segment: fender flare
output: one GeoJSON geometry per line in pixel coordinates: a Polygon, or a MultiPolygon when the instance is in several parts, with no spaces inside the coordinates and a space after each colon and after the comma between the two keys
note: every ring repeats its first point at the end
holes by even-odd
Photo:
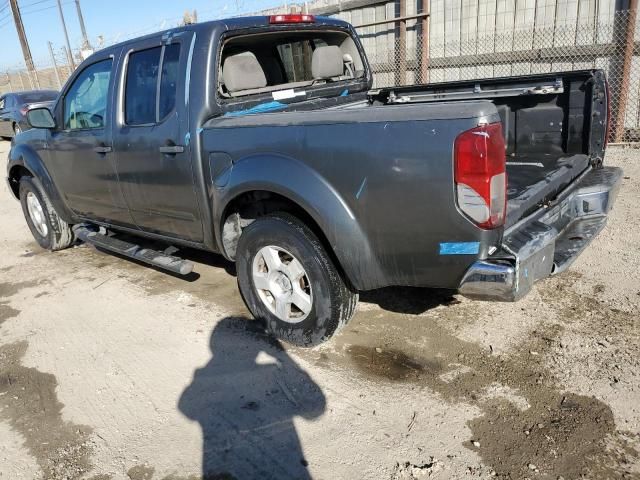
{"type": "Polygon", "coordinates": [[[10,151],[7,167],[7,178],[10,183],[12,175],[11,172],[16,167],[21,167],[27,170],[31,175],[39,180],[56,211],[61,218],[68,223],[74,223],[74,216],[62,199],[56,186],[43,161],[36,151],[35,151],[27,145],[22,144],[13,146],[10,151]]]}
{"type": "Polygon", "coordinates": [[[225,252],[221,240],[222,236],[221,232],[227,210],[231,202],[242,194],[253,191],[265,191],[280,195],[302,208],[316,223],[328,241],[331,248],[352,285],[359,290],[369,289],[378,284],[382,275],[378,260],[374,254],[369,241],[362,227],[349,206],[335,189],[317,172],[304,163],[292,158],[275,154],[259,154],[245,157],[232,163],[217,179],[213,178],[213,185],[214,227],[216,238],[221,252],[225,252]]]}

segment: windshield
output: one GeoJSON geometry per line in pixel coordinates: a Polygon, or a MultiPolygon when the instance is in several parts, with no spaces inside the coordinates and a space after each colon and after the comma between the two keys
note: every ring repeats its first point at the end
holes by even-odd
{"type": "Polygon", "coordinates": [[[42,91],[40,92],[32,92],[21,94],[18,96],[20,102],[24,104],[29,103],[33,103],[49,101],[55,100],[59,92],[51,91],[42,91]]]}
{"type": "Polygon", "coordinates": [[[289,98],[296,95],[291,89],[301,89],[315,85],[350,81],[365,76],[364,63],[355,42],[347,33],[340,31],[288,31],[284,32],[257,34],[235,37],[226,42],[223,48],[218,91],[222,97],[237,97],[272,92],[274,99],[289,98]]]}

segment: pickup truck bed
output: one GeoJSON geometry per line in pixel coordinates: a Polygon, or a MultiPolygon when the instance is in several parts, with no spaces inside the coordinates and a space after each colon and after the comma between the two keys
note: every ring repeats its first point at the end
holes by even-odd
{"type": "Polygon", "coordinates": [[[427,86],[384,89],[374,92],[371,96],[373,101],[387,104],[402,103],[430,103],[487,99],[495,105],[502,123],[506,146],[506,160],[508,187],[507,194],[507,228],[553,198],[592,164],[601,165],[604,149],[604,137],[607,119],[606,100],[606,85],[602,71],[582,71],[557,74],[544,74],[515,78],[505,78],[435,84],[427,86]]]}

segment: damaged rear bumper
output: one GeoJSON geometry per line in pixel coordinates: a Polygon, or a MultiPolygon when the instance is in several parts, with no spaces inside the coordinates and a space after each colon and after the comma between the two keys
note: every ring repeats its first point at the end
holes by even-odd
{"type": "Polygon", "coordinates": [[[503,301],[517,301],[528,293],[536,281],[566,269],[599,233],[606,224],[607,216],[615,200],[620,185],[623,171],[616,167],[604,167],[589,171],[567,189],[550,205],[543,207],[505,231],[501,249],[489,258],[475,262],[464,275],[459,288],[460,294],[473,299],[503,301]]]}

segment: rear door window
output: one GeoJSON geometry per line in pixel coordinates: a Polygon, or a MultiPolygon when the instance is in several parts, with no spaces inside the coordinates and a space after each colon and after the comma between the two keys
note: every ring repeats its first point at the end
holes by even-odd
{"type": "Polygon", "coordinates": [[[162,47],[157,47],[146,50],[131,53],[129,58],[126,79],[125,102],[125,124],[130,125],[139,125],[156,123],[156,105],[157,83],[162,47]]]}
{"type": "Polygon", "coordinates": [[[173,43],[163,48],[159,46],[145,50],[131,53],[129,57],[126,76],[124,113],[125,123],[132,126],[153,124],[161,121],[174,110],[175,106],[179,68],[180,43],[173,43]]]}

